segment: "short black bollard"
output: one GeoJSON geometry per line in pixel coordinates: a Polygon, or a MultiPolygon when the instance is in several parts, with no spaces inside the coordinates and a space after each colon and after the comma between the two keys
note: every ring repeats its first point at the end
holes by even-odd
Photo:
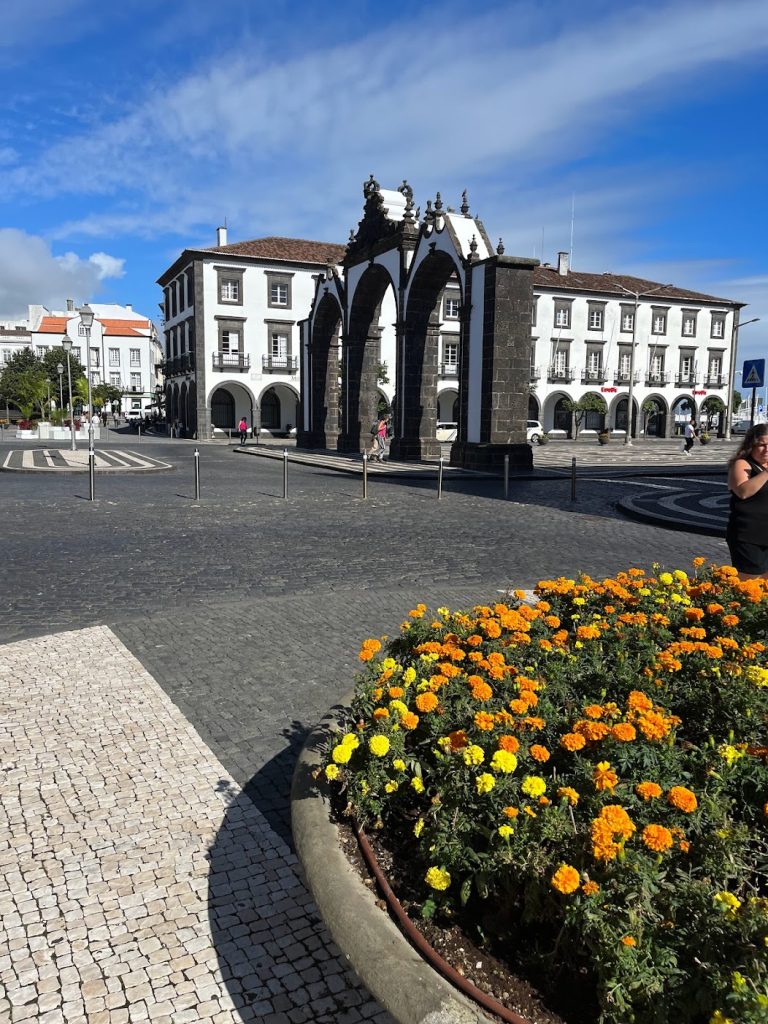
{"type": "Polygon", "coordinates": [[[199,451],[195,448],[194,455],[195,490],[195,500],[200,501],[200,478],[199,455],[199,451]]]}
{"type": "Polygon", "coordinates": [[[442,497],[443,479],[444,459],[442,454],[439,459],[438,474],[438,486],[437,497],[439,501],[442,497]]]}
{"type": "Polygon", "coordinates": [[[367,452],[363,452],[363,498],[365,501],[368,497],[368,456],[367,452]]]}
{"type": "Polygon", "coordinates": [[[508,499],[509,493],[509,454],[504,454],[504,499],[508,499]]]}
{"type": "Polygon", "coordinates": [[[283,499],[287,499],[288,493],[288,450],[285,448],[283,459],[283,499]]]}
{"type": "Polygon", "coordinates": [[[95,496],[95,453],[91,443],[89,450],[89,500],[94,502],[95,496]]]}
{"type": "Polygon", "coordinates": [[[574,501],[576,500],[576,457],[572,457],[571,470],[571,500],[574,501]]]}

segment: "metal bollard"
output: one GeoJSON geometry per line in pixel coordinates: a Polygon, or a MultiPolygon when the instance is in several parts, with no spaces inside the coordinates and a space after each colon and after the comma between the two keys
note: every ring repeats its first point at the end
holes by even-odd
{"type": "Polygon", "coordinates": [[[437,497],[439,501],[442,497],[444,460],[442,454],[439,459],[438,476],[438,486],[437,497]]]}
{"type": "Polygon", "coordinates": [[[504,499],[508,499],[509,493],[509,463],[510,459],[509,454],[504,454],[504,499]]]}
{"type": "Polygon", "coordinates": [[[195,490],[195,500],[200,501],[200,478],[199,455],[199,451],[195,448],[194,455],[195,490]]]}
{"type": "Polygon", "coordinates": [[[138,440],[140,443],[141,439],[141,424],[139,423],[137,428],[138,434],[138,440]]]}
{"type": "Polygon", "coordinates": [[[576,457],[572,457],[571,470],[571,500],[574,501],[576,500],[576,457]]]}
{"type": "Polygon", "coordinates": [[[283,499],[287,499],[288,493],[288,450],[285,448],[283,458],[283,499]]]}
{"type": "Polygon", "coordinates": [[[368,456],[367,452],[363,452],[363,498],[364,500],[368,498],[368,456]]]}
{"type": "Polygon", "coordinates": [[[91,443],[89,450],[89,500],[94,502],[95,496],[95,453],[91,443]]]}

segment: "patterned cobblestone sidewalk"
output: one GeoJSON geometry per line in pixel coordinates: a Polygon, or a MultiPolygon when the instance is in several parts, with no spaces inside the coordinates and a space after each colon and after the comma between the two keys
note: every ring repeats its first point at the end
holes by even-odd
{"type": "Polygon", "coordinates": [[[0,1021],[46,1024],[205,1024],[331,1022],[390,1021],[341,963],[298,876],[295,856],[146,671],[106,626],[6,644],[0,658],[0,766],[2,773],[0,860],[0,1021]]]}

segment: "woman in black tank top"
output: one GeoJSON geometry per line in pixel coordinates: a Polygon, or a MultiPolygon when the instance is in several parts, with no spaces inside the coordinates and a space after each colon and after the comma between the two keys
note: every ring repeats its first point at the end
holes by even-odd
{"type": "Polygon", "coordinates": [[[730,513],[726,536],[732,562],[741,579],[768,578],[768,424],[758,424],[749,428],[739,449],[729,464],[728,487],[731,492],[730,513]]]}

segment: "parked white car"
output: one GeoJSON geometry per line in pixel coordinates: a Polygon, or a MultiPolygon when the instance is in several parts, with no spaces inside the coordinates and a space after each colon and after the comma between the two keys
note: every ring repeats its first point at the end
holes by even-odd
{"type": "Polygon", "coordinates": [[[457,438],[457,423],[453,422],[438,421],[436,425],[436,440],[446,443],[455,441],[457,438]]]}
{"type": "Polygon", "coordinates": [[[545,433],[541,423],[535,420],[527,420],[527,443],[538,443],[540,439],[541,435],[545,433]]]}

